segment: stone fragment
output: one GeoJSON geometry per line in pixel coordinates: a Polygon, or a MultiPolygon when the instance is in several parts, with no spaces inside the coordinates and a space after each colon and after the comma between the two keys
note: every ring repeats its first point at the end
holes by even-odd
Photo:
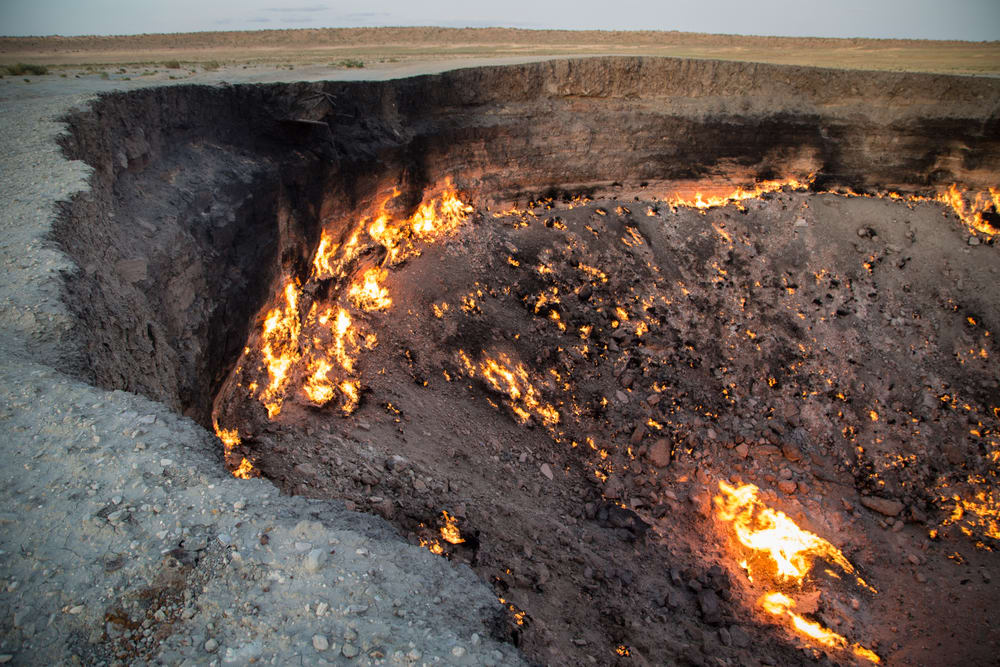
{"type": "Polygon", "coordinates": [[[707,623],[714,624],[720,623],[722,619],[722,613],[720,605],[720,599],[714,590],[708,589],[702,589],[697,596],[699,608],[703,618],[707,623]]]}
{"type": "Polygon", "coordinates": [[[661,468],[668,466],[671,461],[671,453],[672,445],[671,441],[665,438],[659,438],[652,446],[647,453],[647,457],[654,466],[661,468]]]}
{"type": "Polygon", "coordinates": [[[550,481],[554,479],[552,471],[550,467],[547,463],[543,463],[540,467],[541,473],[550,481]]]}
{"type": "Polygon", "coordinates": [[[796,462],[802,459],[801,451],[795,446],[789,443],[786,443],[781,446],[782,453],[788,461],[796,462]]]}
{"type": "Polygon", "coordinates": [[[214,638],[210,638],[205,642],[204,646],[204,650],[209,653],[214,653],[218,648],[218,642],[214,638]]]}
{"type": "Polygon", "coordinates": [[[318,572],[326,561],[328,556],[326,549],[312,549],[306,556],[303,567],[308,572],[318,572]]]}
{"type": "Polygon", "coordinates": [[[329,649],[329,640],[323,635],[317,634],[312,636],[312,643],[313,647],[317,652],[321,652],[325,651],[329,649]]]}
{"type": "Polygon", "coordinates": [[[791,480],[782,480],[778,482],[778,487],[783,493],[787,494],[791,494],[795,493],[797,486],[795,482],[791,480]]]}
{"type": "Polygon", "coordinates": [[[894,517],[900,514],[904,507],[901,502],[894,500],[871,496],[862,496],[860,500],[861,505],[871,510],[887,516],[894,517]]]}

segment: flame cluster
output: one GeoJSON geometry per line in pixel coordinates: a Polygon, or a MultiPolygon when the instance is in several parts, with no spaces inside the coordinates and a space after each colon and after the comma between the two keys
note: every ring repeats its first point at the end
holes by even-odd
{"type": "MultiPolygon", "coordinates": [[[[457,545],[465,542],[457,525],[457,519],[444,510],[442,513],[443,522],[439,529],[441,539],[452,545],[457,545]]],[[[419,537],[419,546],[427,549],[436,555],[445,555],[445,548],[437,539],[433,538],[419,537]]],[[[420,523],[419,527],[423,528],[424,524],[420,523]]]]}
{"type": "Polygon", "coordinates": [[[959,190],[956,184],[952,184],[947,190],[936,195],[935,200],[950,206],[966,226],[988,236],[992,236],[1000,233],[1000,229],[993,226],[984,218],[984,214],[991,211],[995,214],[1000,213],[1000,189],[989,188],[988,192],[984,191],[969,193],[959,190]]]}
{"type": "Polygon", "coordinates": [[[738,185],[734,190],[722,185],[713,192],[704,192],[697,190],[693,194],[682,192],[675,192],[667,198],[667,203],[674,208],[681,207],[696,208],[702,210],[735,204],[751,199],[758,198],[765,194],[791,190],[807,190],[812,184],[814,180],[814,175],[810,175],[804,180],[793,178],[778,180],[766,180],[755,183],[752,187],[746,188],[738,185]]]}
{"type": "MultiPolygon", "coordinates": [[[[362,388],[358,365],[359,353],[377,346],[377,335],[365,330],[362,313],[385,311],[391,308],[392,302],[388,286],[389,268],[420,253],[417,243],[433,242],[450,233],[464,222],[473,209],[461,200],[449,179],[437,194],[423,201],[409,217],[397,221],[389,212],[390,203],[401,195],[398,189],[380,203],[374,221],[363,218],[338,239],[330,230],[323,230],[312,261],[308,284],[304,287],[296,278],[286,278],[277,304],[266,312],[254,348],[246,348],[236,370],[238,380],[249,369],[257,369],[267,382],[249,381],[247,391],[266,408],[268,419],[277,419],[290,396],[298,396],[307,404],[321,408],[336,400],[344,414],[351,414],[359,405],[362,388]],[[331,280],[338,285],[353,274],[353,280],[328,303],[312,296],[329,291],[325,289],[312,289],[313,284],[331,280]],[[359,256],[381,247],[382,265],[362,269],[357,266],[359,256]]],[[[216,433],[225,448],[228,461],[233,448],[240,444],[236,429],[227,430],[217,426],[216,433]]],[[[249,476],[253,464],[245,459],[230,467],[238,477],[249,476]]]]}
{"type": "MultiPolygon", "coordinates": [[[[721,480],[719,486],[720,493],[714,500],[718,518],[731,526],[738,541],[755,555],[763,555],[775,567],[775,578],[783,582],[801,585],[811,569],[813,559],[820,558],[830,561],[855,578],[856,583],[872,592],[876,592],[857,573],[854,567],[839,549],[823,538],[801,528],[783,512],[769,507],[758,498],[759,489],[751,484],[734,487],[721,480]]],[[[792,611],[795,605],[791,598],[779,591],[769,591],[760,600],[761,608],[773,616],[786,618],[790,626],[799,634],[831,649],[849,649],[857,656],[873,662],[880,662],[879,656],[863,646],[849,643],[846,638],[792,611]]],[[[739,564],[750,574],[751,566],[746,559],[739,564]]]]}
{"type": "Polygon", "coordinates": [[[839,566],[844,572],[855,576],[860,585],[870,588],[856,573],[855,569],[839,549],[818,535],[802,529],[789,517],[779,510],[772,509],[758,499],[758,488],[751,483],[736,488],[721,480],[719,486],[721,494],[715,498],[718,517],[731,525],[739,542],[751,550],[766,555],[776,565],[776,574],[779,579],[801,583],[811,569],[813,558],[824,558],[839,566]]]}
{"type": "MultiPolygon", "coordinates": [[[[980,191],[960,189],[955,183],[932,196],[904,195],[894,192],[888,192],[871,195],[859,193],[849,189],[834,190],[825,193],[843,196],[901,200],[909,203],[936,202],[947,205],[971,232],[991,236],[1000,234],[1000,230],[986,219],[987,214],[1000,214],[1000,188],[990,188],[980,191]]],[[[734,189],[729,186],[719,186],[709,190],[679,190],[666,197],[667,204],[674,208],[683,207],[704,210],[734,204],[742,208],[741,202],[775,192],[809,190],[815,179],[815,175],[811,174],[803,179],[793,178],[761,181],[748,188],[738,186],[734,189]]],[[[650,209],[646,215],[656,215],[655,211],[650,209]]]]}
{"type": "Polygon", "coordinates": [[[851,643],[843,636],[824,627],[820,624],[810,620],[792,611],[795,605],[794,601],[785,594],[778,592],[771,592],[762,597],[760,603],[763,609],[774,616],[788,618],[793,628],[802,635],[808,637],[823,646],[833,649],[850,649],[856,656],[878,664],[881,660],[876,653],[856,643],[851,643]]]}
{"type": "Polygon", "coordinates": [[[238,429],[222,429],[216,420],[212,422],[216,435],[223,444],[224,448],[224,457],[227,467],[233,476],[242,479],[249,479],[258,475],[251,462],[247,458],[240,456],[234,449],[241,444],[238,429]]]}
{"type": "Polygon", "coordinates": [[[509,399],[509,406],[521,423],[525,423],[534,416],[544,425],[553,426],[560,422],[559,412],[550,404],[542,402],[539,391],[532,382],[528,371],[522,363],[513,363],[507,354],[499,353],[495,356],[490,356],[483,352],[478,367],[463,350],[459,350],[458,356],[467,377],[475,377],[477,373],[489,387],[509,399]]]}
{"type": "Polygon", "coordinates": [[[390,197],[381,204],[379,213],[372,222],[362,221],[362,226],[366,225],[369,237],[385,249],[384,265],[393,266],[409,258],[421,254],[415,242],[432,243],[449,234],[462,224],[473,211],[473,207],[463,202],[449,179],[439,195],[421,204],[411,216],[403,220],[395,220],[388,210],[389,204],[402,194],[396,188],[390,197]]]}

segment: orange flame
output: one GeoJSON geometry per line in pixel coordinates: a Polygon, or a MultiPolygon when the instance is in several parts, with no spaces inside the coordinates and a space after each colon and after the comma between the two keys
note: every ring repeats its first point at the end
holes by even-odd
{"type": "Polygon", "coordinates": [[[385,248],[386,252],[384,263],[390,267],[410,257],[419,255],[420,251],[414,245],[414,240],[433,242],[455,230],[473,212],[473,207],[460,199],[449,177],[441,194],[421,203],[410,218],[399,223],[394,223],[389,213],[385,211],[387,203],[400,194],[397,188],[381,206],[381,213],[368,228],[369,236],[385,248]]]}
{"type": "Polygon", "coordinates": [[[796,523],[783,512],[770,508],[756,498],[759,490],[753,483],[736,488],[720,480],[719,485],[722,495],[716,496],[714,500],[719,518],[731,523],[738,539],[744,546],[767,555],[776,565],[778,577],[785,580],[793,580],[800,583],[811,569],[811,560],[816,557],[824,558],[838,565],[844,572],[854,575],[860,585],[874,591],[856,573],[855,569],[842,552],[825,539],[798,527],[796,523]]]}
{"type": "MultiPolygon", "coordinates": [[[[553,406],[544,403],[539,399],[538,392],[532,384],[527,370],[520,362],[515,366],[505,354],[501,353],[495,358],[485,357],[479,366],[479,371],[486,382],[496,391],[509,397],[511,409],[522,423],[527,422],[530,417],[535,416],[546,425],[553,426],[559,422],[559,413],[553,406]]],[[[459,355],[470,377],[475,374],[475,368],[464,351],[459,350],[459,355]]]]}
{"type": "Polygon", "coordinates": [[[355,282],[350,286],[348,295],[357,308],[368,311],[384,310],[390,307],[392,303],[388,289],[380,284],[388,277],[388,271],[384,269],[371,268],[364,272],[360,282],[355,282]]]}
{"type": "Polygon", "coordinates": [[[799,633],[826,647],[834,649],[845,649],[849,647],[855,655],[874,663],[880,663],[880,657],[872,651],[856,643],[849,643],[845,637],[826,628],[816,622],[805,618],[791,610],[795,604],[791,598],[779,592],[771,592],[761,598],[760,605],[769,613],[776,616],[787,616],[791,622],[792,627],[799,633]]]}
{"type": "Polygon", "coordinates": [[[814,181],[814,175],[809,175],[804,181],[793,178],[782,180],[769,180],[758,182],[748,189],[738,186],[733,191],[720,187],[719,192],[708,194],[697,190],[693,196],[686,196],[680,192],[676,192],[666,200],[671,207],[690,207],[702,210],[729,205],[751,199],[758,198],[765,194],[788,190],[807,190],[814,181]]]}
{"type": "Polygon", "coordinates": [[[983,215],[991,210],[994,214],[1000,212],[1000,190],[993,188],[989,188],[988,193],[984,191],[973,193],[971,200],[967,196],[967,192],[958,190],[957,184],[952,184],[948,190],[937,195],[935,199],[950,206],[966,226],[989,236],[1000,234],[1000,229],[994,227],[984,219],[983,215]]]}
{"type": "Polygon", "coordinates": [[[231,460],[235,458],[233,451],[241,442],[238,431],[238,429],[224,429],[219,426],[217,420],[213,419],[213,427],[216,435],[223,444],[224,450],[224,457],[228,466],[231,468],[230,472],[235,477],[243,479],[248,479],[258,476],[250,461],[242,456],[239,463],[234,466],[231,465],[231,460]]]}
{"type": "Polygon", "coordinates": [[[293,281],[289,280],[284,289],[286,307],[273,309],[267,314],[262,333],[263,344],[262,351],[270,380],[268,385],[262,393],[260,399],[267,409],[269,418],[273,418],[280,413],[291,366],[301,358],[299,347],[299,336],[301,328],[298,311],[299,289],[293,281]]]}
{"type": "Polygon", "coordinates": [[[445,523],[440,529],[441,537],[447,542],[454,545],[466,542],[462,537],[455,518],[449,515],[447,511],[442,512],[445,523]]]}
{"type": "Polygon", "coordinates": [[[313,362],[310,367],[311,374],[305,382],[303,389],[305,393],[312,402],[320,406],[324,405],[334,398],[335,392],[335,388],[333,382],[329,379],[328,374],[332,367],[330,363],[325,359],[320,359],[313,362]]]}

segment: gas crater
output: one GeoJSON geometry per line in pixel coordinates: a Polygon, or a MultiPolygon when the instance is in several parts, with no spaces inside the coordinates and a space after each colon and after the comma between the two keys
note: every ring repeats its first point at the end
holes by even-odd
{"type": "Polygon", "coordinates": [[[494,588],[508,621],[497,633],[539,664],[977,663],[990,659],[999,639],[989,613],[1000,573],[993,551],[1000,545],[1000,410],[996,234],[1000,225],[1000,82],[983,79],[661,59],[597,58],[458,71],[397,81],[159,88],[107,95],[69,116],[64,151],[92,166],[91,190],[66,203],[54,238],[80,268],[65,279],[65,299],[80,320],[66,366],[98,386],[142,393],[186,414],[219,436],[219,462],[240,478],[265,477],[290,494],[337,499],[391,521],[412,543],[471,568],[494,588]],[[967,572],[979,569],[988,586],[962,595],[967,572]]]}

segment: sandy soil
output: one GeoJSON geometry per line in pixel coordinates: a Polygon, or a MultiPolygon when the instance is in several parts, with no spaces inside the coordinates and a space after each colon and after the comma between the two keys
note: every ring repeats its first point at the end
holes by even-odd
{"type": "Polygon", "coordinates": [[[58,37],[0,38],[0,63],[30,62],[70,69],[86,66],[111,72],[122,65],[134,76],[153,70],[163,71],[167,62],[179,65],[167,75],[188,76],[189,72],[229,65],[277,65],[285,67],[325,66],[343,69],[361,64],[370,67],[423,60],[528,57],[534,56],[649,55],[806,65],[838,68],[990,75],[1000,74],[1000,42],[981,42],[753,37],[672,32],[560,31],[550,30],[407,28],[374,28],[255,31],[97,37],[58,37]]]}

